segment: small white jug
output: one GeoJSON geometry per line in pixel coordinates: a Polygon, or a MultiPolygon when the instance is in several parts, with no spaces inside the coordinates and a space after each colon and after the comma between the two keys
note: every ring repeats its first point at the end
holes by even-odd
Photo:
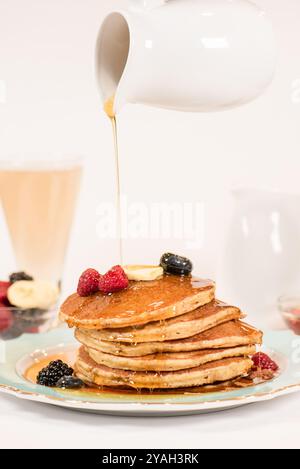
{"type": "Polygon", "coordinates": [[[132,8],[128,11],[114,11],[105,18],[98,37],[96,54],[98,82],[104,102],[115,95],[114,108],[116,113],[127,103],[136,103],[184,111],[216,111],[237,106],[250,101],[263,92],[273,78],[276,62],[276,50],[272,26],[265,13],[260,8],[246,0],[131,0],[132,8]]]}
{"type": "Polygon", "coordinates": [[[226,290],[226,294],[229,300],[241,306],[249,315],[251,322],[263,328],[266,324],[274,326],[276,322],[277,299],[281,296],[299,288],[300,276],[299,266],[300,262],[300,194],[287,194],[256,189],[239,189],[234,191],[236,205],[229,233],[223,260],[224,269],[222,283],[226,290]]]}

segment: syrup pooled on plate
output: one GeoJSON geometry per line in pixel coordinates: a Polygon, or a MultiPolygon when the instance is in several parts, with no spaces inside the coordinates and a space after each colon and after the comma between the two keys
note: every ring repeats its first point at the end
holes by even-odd
{"type": "MultiPolygon", "coordinates": [[[[77,396],[91,394],[94,396],[97,395],[114,394],[120,397],[129,395],[134,396],[158,396],[183,395],[191,394],[192,395],[234,391],[238,389],[251,387],[257,384],[254,380],[248,377],[241,377],[234,380],[223,383],[211,385],[180,389],[148,390],[138,390],[127,388],[119,388],[107,387],[99,388],[91,386],[87,386],[80,390],[64,390],[60,389],[58,390],[68,394],[76,393],[77,396]]],[[[62,352],[38,360],[25,371],[24,376],[25,379],[30,382],[36,384],[37,374],[52,361],[60,360],[72,367],[75,359],[74,352],[62,352]]]]}

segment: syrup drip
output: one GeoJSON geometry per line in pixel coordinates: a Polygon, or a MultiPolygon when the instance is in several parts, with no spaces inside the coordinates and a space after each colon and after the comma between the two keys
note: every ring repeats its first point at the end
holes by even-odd
{"type": "Polygon", "coordinates": [[[114,146],[115,164],[116,193],[116,214],[117,218],[116,222],[118,245],[119,263],[123,266],[123,251],[122,228],[122,224],[121,201],[121,193],[120,170],[119,150],[118,137],[118,132],[117,121],[116,116],[114,110],[114,101],[115,97],[113,96],[107,100],[104,106],[104,110],[111,122],[112,126],[114,146]]]}

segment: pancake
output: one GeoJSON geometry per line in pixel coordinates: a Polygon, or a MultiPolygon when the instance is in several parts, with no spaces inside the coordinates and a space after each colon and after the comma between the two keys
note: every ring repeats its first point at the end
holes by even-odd
{"type": "Polygon", "coordinates": [[[221,360],[227,358],[254,355],[256,351],[256,347],[252,345],[244,346],[220,349],[204,350],[193,352],[165,353],[148,355],[141,357],[125,357],[112,355],[101,352],[91,348],[86,349],[89,355],[97,364],[112,368],[135,371],[154,371],[158,372],[167,371],[174,371],[194,368],[212,362],[221,360]]]}
{"type": "Polygon", "coordinates": [[[96,364],[89,356],[82,346],[75,366],[76,375],[82,379],[87,383],[92,383],[97,386],[120,387],[126,386],[136,389],[170,389],[192,387],[226,381],[248,374],[253,364],[250,358],[244,358],[237,357],[224,359],[190,369],[170,372],[139,372],[119,370],[96,364]]]}
{"type": "Polygon", "coordinates": [[[220,348],[235,347],[245,345],[253,345],[262,343],[262,333],[256,329],[240,321],[230,321],[193,336],[189,338],[162,342],[153,342],[129,344],[120,342],[111,342],[102,340],[97,337],[94,331],[82,330],[77,329],[75,332],[76,339],[85,346],[109,354],[126,357],[136,357],[160,353],[190,352],[191,351],[220,348]]]}
{"type": "Polygon", "coordinates": [[[61,307],[60,318],[71,327],[79,327],[89,329],[117,328],[145,324],[154,321],[177,317],[208,303],[214,299],[215,286],[214,282],[193,277],[182,277],[171,275],[165,275],[162,279],[146,282],[131,282],[126,290],[110,294],[104,294],[100,292],[88,297],[81,297],[76,293],[70,296],[61,307]]]}
{"type": "Polygon", "coordinates": [[[234,319],[242,319],[244,316],[239,309],[216,300],[208,304],[186,314],[164,321],[156,321],[143,326],[118,329],[105,329],[97,331],[90,331],[89,335],[97,340],[102,340],[112,342],[138,343],[151,342],[162,342],[190,337],[218,325],[234,319]]]}
{"type": "Polygon", "coordinates": [[[204,385],[191,387],[172,389],[174,388],[162,389],[157,388],[153,389],[135,389],[127,386],[111,387],[101,385],[97,385],[88,381],[88,375],[83,373],[78,372],[77,376],[90,388],[98,389],[101,393],[104,392],[112,393],[120,392],[121,394],[125,393],[128,395],[136,394],[140,395],[141,393],[145,394],[156,395],[169,397],[171,393],[176,395],[181,394],[192,394],[196,395],[220,392],[225,392],[235,391],[239,389],[247,388],[254,384],[248,376],[239,376],[227,381],[220,382],[204,385]]]}

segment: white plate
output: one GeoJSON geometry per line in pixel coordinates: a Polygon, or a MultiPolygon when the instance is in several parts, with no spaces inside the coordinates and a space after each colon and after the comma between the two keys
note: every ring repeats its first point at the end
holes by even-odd
{"type": "Polygon", "coordinates": [[[53,405],[80,411],[104,414],[134,416],[164,416],[187,415],[221,411],[241,406],[269,400],[300,390],[300,367],[293,358],[295,339],[291,332],[270,332],[265,335],[265,345],[267,350],[280,365],[280,374],[276,379],[259,385],[227,392],[216,392],[200,394],[183,393],[179,394],[151,394],[147,395],[116,393],[118,392],[92,393],[84,391],[63,391],[37,385],[25,379],[24,374],[28,367],[46,357],[55,354],[75,354],[78,346],[74,340],[70,331],[63,329],[58,329],[47,334],[25,335],[19,339],[6,343],[6,362],[0,365],[0,392],[8,393],[22,399],[53,405]]]}

